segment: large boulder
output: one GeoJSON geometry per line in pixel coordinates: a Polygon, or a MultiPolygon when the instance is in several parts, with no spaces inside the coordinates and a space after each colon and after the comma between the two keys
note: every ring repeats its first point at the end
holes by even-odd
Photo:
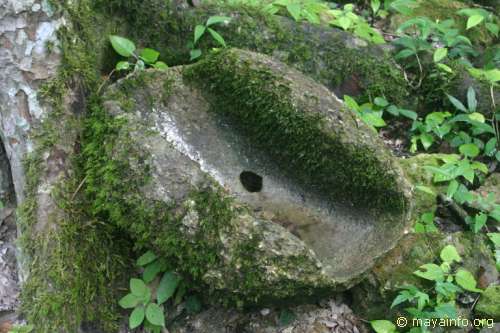
{"type": "Polygon", "coordinates": [[[93,198],[93,213],[106,217],[129,233],[139,245],[150,248],[175,263],[177,268],[228,301],[252,302],[294,298],[322,294],[352,286],[373,266],[374,260],[391,249],[402,235],[411,215],[410,190],[398,165],[374,132],[352,114],[329,90],[287,66],[261,54],[238,50],[226,50],[214,54],[193,66],[137,73],[121,81],[107,92],[103,109],[93,125],[96,129],[93,143],[86,146],[87,195],[93,198]]]}
{"type": "MultiPolygon", "coordinates": [[[[219,15],[232,17],[228,24],[219,25],[215,28],[223,37],[227,45],[269,55],[275,59],[284,62],[321,83],[341,97],[345,94],[367,99],[379,96],[385,96],[395,103],[407,103],[409,95],[407,83],[402,72],[393,60],[385,47],[369,43],[347,32],[324,24],[316,25],[305,22],[296,22],[292,19],[277,15],[270,15],[257,6],[246,5],[242,2],[235,4],[218,1],[204,1],[196,7],[178,8],[175,3],[161,0],[132,1],[131,0],[103,1],[99,10],[108,12],[111,17],[125,17],[126,34],[146,46],[154,45],[160,52],[166,63],[173,65],[189,63],[190,42],[193,38],[193,32],[196,25],[203,24],[210,16],[219,15]]],[[[221,47],[211,38],[204,36],[197,46],[206,52],[214,47],[221,47]]]]}

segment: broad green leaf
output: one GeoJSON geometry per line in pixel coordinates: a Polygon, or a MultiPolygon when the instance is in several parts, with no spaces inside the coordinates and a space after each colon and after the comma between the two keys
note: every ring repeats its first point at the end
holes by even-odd
{"type": "Polygon", "coordinates": [[[459,100],[452,96],[447,94],[447,96],[451,103],[459,110],[463,112],[467,112],[467,109],[465,107],[459,100]]]}
{"type": "Polygon", "coordinates": [[[396,326],[391,322],[387,320],[375,320],[370,322],[371,325],[373,329],[376,333],[392,333],[396,332],[396,326]]]}
{"type": "Polygon", "coordinates": [[[445,303],[439,304],[435,307],[434,316],[438,318],[455,318],[457,317],[456,308],[453,302],[448,302],[450,303],[445,303]]]}
{"type": "Polygon", "coordinates": [[[194,49],[190,51],[190,59],[191,61],[196,59],[199,58],[202,54],[202,53],[201,49],[194,49]]]}
{"type": "Polygon", "coordinates": [[[125,57],[129,57],[133,55],[136,48],[134,43],[126,38],[114,35],[110,35],[109,38],[110,41],[114,50],[120,55],[125,57]]]}
{"type": "Polygon", "coordinates": [[[498,69],[491,69],[493,70],[489,70],[484,73],[486,75],[484,75],[487,80],[491,82],[496,82],[500,81],[500,70],[498,69]]]}
{"type": "Polygon", "coordinates": [[[201,37],[202,37],[206,30],[206,27],[203,25],[198,25],[195,27],[194,36],[194,44],[196,44],[201,37]]]}
{"type": "Polygon", "coordinates": [[[377,13],[380,8],[380,0],[371,0],[371,6],[373,13],[377,13]]]}
{"type": "Polygon", "coordinates": [[[395,59],[403,59],[413,55],[417,52],[414,51],[409,49],[404,49],[395,55],[395,59]]]}
{"type": "Polygon", "coordinates": [[[422,144],[425,150],[429,149],[432,144],[433,144],[434,140],[433,136],[427,133],[422,133],[419,137],[422,144]]]}
{"type": "Polygon", "coordinates": [[[142,255],[142,256],[138,258],[136,264],[139,266],[144,266],[154,261],[157,257],[155,253],[151,251],[147,251],[147,252],[142,255]]]}
{"type": "Polygon", "coordinates": [[[126,61],[121,61],[116,64],[115,69],[119,71],[122,70],[128,70],[130,67],[130,63],[126,61]]]}
{"type": "Polygon", "coordinates": [[[410,119],[415,120],[417,119],[418,115],[415,111],[404,109],[398,109],[399,113],[405,117],[410,119]]]}
{"type": "Polygon", "coordinates": [[[458,253],[454,245],[446,245],[442,250],[440,254],[441,259],[445,262],[449,263],[450,264],[454,262],[454,261],[459,262],[461,261],[461,258],[458,253]]]}
{"type": "Polygon", "coordinates": [[[496,247],[500,247],[500,233],[488,233],[487,235],[496,247]]]}
{"type": "Polygon", "coordinates": [[[476,233],[478,232],[486,225],[487,219],[488,216],[485,214],[479,214],[475,216],[474,221],[473,231],[476,233]]]}
{"type": "Polygon", "coordinates": [[[119,304],[122,308],[127,309],[133,308],[137,306],[141,300],[141,298],[140,298],[135,295],[131,293],[127,294],[127,295],[120,299],[119,304]]]}
{"type": "Polygon", "coordinates": [[[140,326],[144,320],[145,316],[145,311],[143,306],[139,306],[133,310],[129,318],[129,327],[130,329],[134,329],[140,326]]]}
{"type": "Polygon", "coordinates": [[[297,3],[293,3],[286,6],[287,11],[288,11],[295,21],[299,21],[301,18],[301,5],[297,3]]]}
{"type": "Polygon", "coordinates": [[[348,108],[354,111],[358,111],[359,113],[360,108],[357,102],[351,97],[347,95],[344,95],[344,101],[348,108]]]}
{"type": "Polygon", "coordinates": [[[481,292],[481,290],[476,288],[477,283],[473,275],[468,271],[462,268],[460,268],[455,275],[455,279],[457,284],[464,289],[469,291],[476,292],[481,292]]]}
{"type": "Polygon", "coordinates": [[[488,141],[485,145],[484,151],[487,156],[492,156],[495,152],[497,143],[497,139],[494,137],[489,140],[488,141]]]}
{"type": "Polygon", "coordinates": [[[433,281],[444,281],[444,273],[438,265],[430,263],[429,264],[425,264],[421,266],[420,266],[419,270],[415,271],[414,274],[422,278],[433,281]]]}
{"type": "Polygon", "coordinates": [[[152,324],[158,326],[164,327],[165,325],[165,317],[163,311],[163,310],[158,304],[154,303],[149,303],[146,309],[146,319],[152,324]]]}
{"type": "Polygon", "coordinates": [[[484,19],[484,17],[480,15],[473,15],[468,18],[467,23],[466,29],[468,30],[481,23],[484,19]]]}
{"type": "Polygon", "coordinates": [[[157,294],[157,298],[158,304],[162,304],[170,298],[174,293],[181,279],[173,272],[166,272],[163,276],[158,287],[157,294]]]}
{"type": "Polygon", "coordinates": [[[207,28],[209,32],[214,39],[215,40],[221,45],[224,47],[226,47],[226,44],[224,38],[218,33],[214,30],[210,28],[207,28]]]}
{"type": "Polygon", "coordinates": [[[498,37],[500,31],[500,27],[496,24],[494,23],[488,22],[486,23],[485,24],[486,28],[496,37],[498,37]]]}
{"type": "Polygon", "coordinates": [[[464,144],[459,147],[459,150],[461,154],[470,158],[473,158],[479,155],[480,151],[478,147],[474,144],[470,143],[468,144],[464,144]]]}
{"type": "Polygon", "coordinates": [[[152,64],[156,62],[160,54],[159,52],[153,49],[147,48],[146,48],[141,51],[140,58],[145,61],[144,62],[148,64],[152,64]]]}
{"type": "Polygon", "coordinates": [[[434,52],[433,59],[435,63],[436,61],[436,63],[440,61],[446,57],[448,53],[448,49],[446,48],[439,48],[434,52]]]}
{"type": "Polygon", "coordinates": [[[225,23],[229,23],[231,20],[231,18],[226,16],[212,16],[207,20],[206,25],[207,27],[212,25],[214,24],[225,23]]]}
{"type": "Polygon", "coordinates": [[[449,73],[453,73],[453,69],[445,64],[439,63],[438,62],[437,67],[440,69],[444,71],[449,73]]]}
{"type": "Polygon", "coordinates": [[[149,283],[153,281],[157,275],[157,274],[161,272],[165,267],[163,260],[156,260],[146,266],[143,273],[143,280],[145,283],[149,283]]]}
{"type": "Polygon", "coordinates": [[[384,107],[388,106],[389,104],[389,103],[385,98],[381,97],[376,97],[374,100],[374,102],[377,106],[384,107]]]}
{"type": "Polygon", "coordinates": [[[371,113],[365,113],[361,114],[361,118],[368,124],[375,127],[382,127],[386,126],[386,124],[384,120],[377,114],[373,112],[369,112],[371,113]]]}
{"type": "Polygon", "coordinates": [[[452,180],[449,184],[447,190],[447,197],[452,199],[457,190],[459,186],[459,184],[456,180],[452,180]]]}
{"type": "Polygon", "coordinates": [[[352,23],[352,21],[348,18],[344,16],[341,17],[334,21],[334,24],[340,27],[344,30],[348,30],[352,23]]]}
{"type": "MultiPolygon", "coordinates": [[[[483,114],[476,112],[474,112],[467,115],[468,116],[470,120],[475,121],[482,123],[486,122],[485,121],[485,118],[483,114]]],[[[474,107],[475,109],[475,106],[474,107]]]]}
{"type": "Polygon", "coordinates": [[[158,61],[152,65],[154,68],[163,70],[168,69],[168,65],[165,63],[161,61],[158,61]]]}
{"type": "Polygon", "coordinates": [[[130,280],[130,289],[132,293],[133,294],[138,297],[143,298],[148,293],[149,289],[146,285],[141,279],[133,278],[131,279],[130,280]]]}
{"type": "Polygon", "coordinates": [[[477,102],[475,90],[474,91],[473,87],[469,87],[467,93],[468,108],[470,112],[475,112],[477,107],[477,102]]]}

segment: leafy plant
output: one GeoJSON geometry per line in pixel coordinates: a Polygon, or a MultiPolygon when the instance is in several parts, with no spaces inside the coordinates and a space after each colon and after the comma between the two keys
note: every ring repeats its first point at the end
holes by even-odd
{"type": "Polygon", "coordinates": [[[422,214],[418,221],[415,223],[414,230],[417,233],[428,233],[437,232],[438,230],[434,223],[435,216],[434,212],[429,212],[422,214]]]}
{"type": "Polygon", "coordinates": [[[109,39],[114,50],[121,56],[127,58],[127,60],[118,62],[115,67],[115,70],[119,71],[132,69],[137,70],[143,70],[148,66],[159,69],[165,69],[169,67],[163,62],[158,60],[160,54],[156,50],[149,48],[144,48],[137,53],[136,45],[130,40],[121,36],[111,35],[110,34],[109,39]]]}
{"type": "Polygon", "coordinates": [[[196,47],[200,39],[208,32],[216,43],[223,47],[226,47],[226,43],[223,37],[218,32],[213,29],[213,26],[219,24],[227,24],[231,21],[231,17],[221,16],[210,16],[204,25],[196,25],[194,32],[194,36],[192,45],[192,49],[190,53],[191,60],[194,60],[198,58],[202,55],[202,50],[196,47]]]}
{"type": "Polygon", "coordinates": [[[134,329],[142,325],[148,331],[154,333],[161,332],[161,328],[165,326],[165,318],[164,309],[165,303],[169,300],[174,300],[174,294],[176,303],[180,302],[185,292],[185,287],[182,287],[182,282],[180,277],[174,272],[170,270],[167,271],[167,263],[162,259],[157,257],[152,251],[148,251],[137,260],[137,265],[143,268],[142,279],[134,278],[130,279],[130,293],[120,299],[119,304],[123,309],[133,309],[129,316],[129,328],[134,329]],[[152,282],[156,280],[157,284],[152,282]],[[160,280],[161,273],[163,273],[160,280]]]}
{"type": "MultiPolygon", "coordinates": [[[[405,310],[411,317],[419,319],[442,318],[456,318],[457,314],[456,307],[456,301],[458,294],[465,292],[481,293],[483,291],[477,288],[477,283],[474,277],[470,272],[463,268],[458,266],[462,259],[457,250],[453,245],[447,245],[440,251],[440,264],[428,263],[423,265],[416,271],[413,274],[425,280],[434,282],[434,288],[430,293],[426,290],[422,290],[413,285],[402,286],[401,290],[390,306],[392,308],[406,304],[405,310]]],[[[391,322],[384,320],[371,321],[372,326],[376,332],[396,332],[396,328],[391,322]]],[[[413,328],[413,332],[422,332],[422,328],[413,328]]]]}
{"type": "Polygon", "coordinates": [[[489,32],[497,38],[499,34],[499,27],[496,23],[495,16],[490,12],[482,8],[466,8],[458,11],[457,14],[467,17],[466,29],[468,30],[480,25],[484,25],[489,32]]]}

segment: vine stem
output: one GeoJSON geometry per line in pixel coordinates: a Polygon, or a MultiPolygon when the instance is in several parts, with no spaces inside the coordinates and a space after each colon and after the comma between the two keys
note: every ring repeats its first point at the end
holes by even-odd
{"type": "Polygon", "coordinates": [[[103,87],[106,83],[107,82],[108,82],[112,75],[115,73],[116,69],[113,69],[107,76],[98,88],[97,90],[97,94],[99,94],[99,93],[103,87]]]}

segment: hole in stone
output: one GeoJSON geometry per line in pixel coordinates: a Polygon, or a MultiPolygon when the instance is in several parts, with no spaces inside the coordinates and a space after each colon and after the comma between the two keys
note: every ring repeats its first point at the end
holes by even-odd
{"type": "Polygon", "coordinates": [[[243,186],[247,191],[252,192],[259,192],[262,190],[263,184],[263,178],[259,175],[253,172],[249,171],[243,171],[240,175],[240,180],[243,186]]]}

